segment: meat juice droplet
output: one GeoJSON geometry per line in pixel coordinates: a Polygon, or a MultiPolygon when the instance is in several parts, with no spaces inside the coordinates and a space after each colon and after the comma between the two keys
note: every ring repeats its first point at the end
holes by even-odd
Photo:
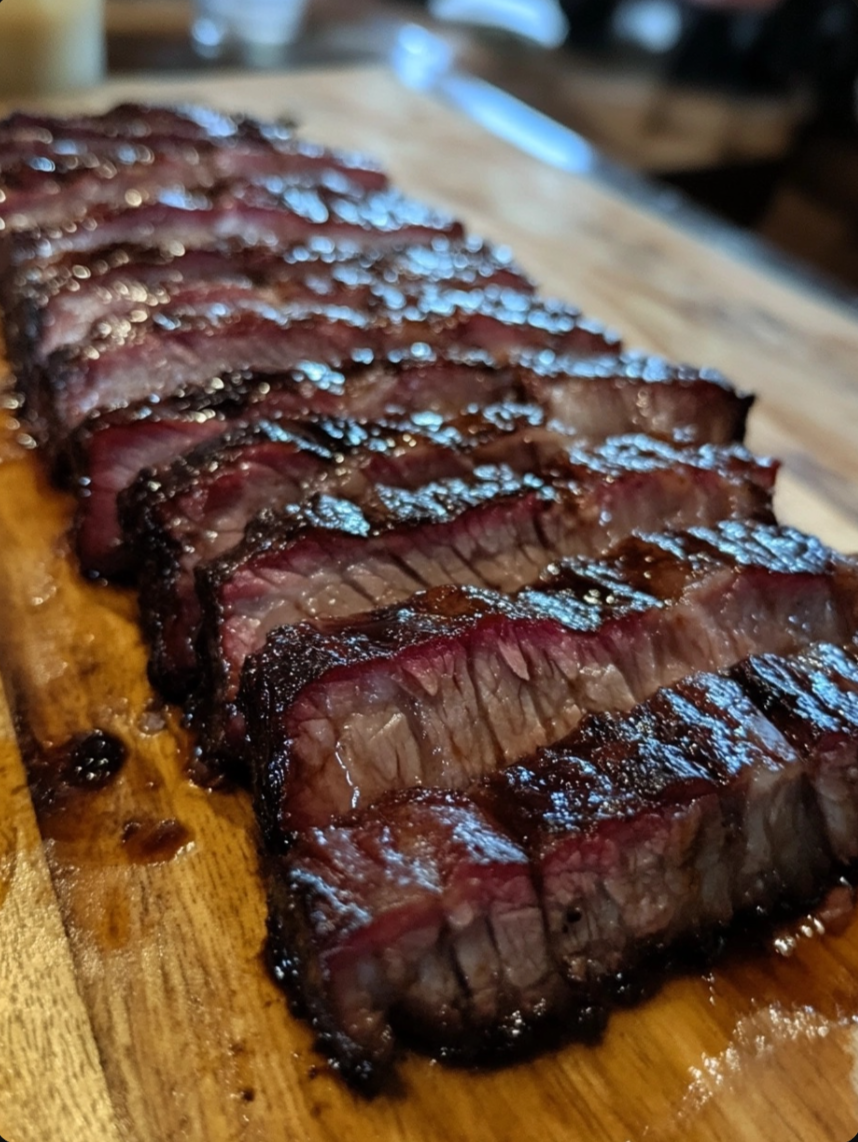
{"type": "Polygon", "coordinates": [[[73,737],[52,749],[46,751],[45,761],[41,767],[47,785],[58,791],[64,786],[68,789],[102,789],[122,768],[129,753],[124,742],[103,730],[91,730],[85,733],[75,733],[73,737]]]}
{"type": "Polygon", "coordinates": [[[120,770],[127,757],[127,748],[121,740],[108,732],[97,729],[87,733],[75,735],[58,751],[66,755],[65,762],[61,767],[61,778],[69,786],[86,789],[99,789],[106,785],[120,770]]]}
{"type": "Polygon", "coordinates": [[[73,842],[83,834],[91,834],[98,816],[84,823],[80,800],[105,788],[116,776],[126,760],[129,751],[121,739],[105,731],[97,729],[74,735],[61,744],[36,750],[31,762],[30,787],[39,816],[40,827],[45,838],[73,842]]]}
{"type": "Polygon", "coordinates": [[[121,836],[123,848],[129,860],[136,864],[145,864],[166,862],[172,859],[192,841],[192,833],[184,824],[174,819],[152,821],[130,820],[124,825],[121,836]]]}

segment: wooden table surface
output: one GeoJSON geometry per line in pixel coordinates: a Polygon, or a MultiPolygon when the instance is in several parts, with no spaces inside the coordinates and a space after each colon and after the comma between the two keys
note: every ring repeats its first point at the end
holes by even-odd
{"type": "MultiPolygon", "coordinates": [[[[574,1045],[497,1073],[465,1073],[413,1056],[404,1062],[400,1090],[367,1103],[349,1093],[319,1062],[305,1026],[293,1020],[260,961],[265,916],[249,804],[241,793],[204,793],[183,776],[187,747],[172,712],[159,708],[146,684],[133,594],[82,581],[67,554],[71,500],[52,490],[7,411],[0,446],[0,581],[6,612],[0,635],[0,667],[24,750],[51,750],[95,726],[118,733],[130,747],[130,759],[113,785],[36,824],[11,718],[0,708],[0,1134],[10,1142],[226,1142],[541,1139],[545,1142],[848,1141],[858,1130],[858,923],[821,935],[810,921],[795,923],[768,946],[719,963],[709,975],[676,979],[639,1008],[617,1012],[601,1045],[574,1045]],[[162,844],[127,845],[128,824],[162,844]]],[[[293,111],[314,139],[373,152],[407,190],[452,209],[478,231],[509,244],[548,292],[568,298],[623,332],[629,344],[720,368],[761,397],[752,419],[751,444],[786,461],[778,500],[782,517],[847,550],[858,550],[858,325],[848,315],[720,252],[584,180],[539,165],[378,71],[253,78],[225,77],[172,85],[115,84],[88,99],[95,105],[123,96],[196,97],[263,114],[293,111]]]]}

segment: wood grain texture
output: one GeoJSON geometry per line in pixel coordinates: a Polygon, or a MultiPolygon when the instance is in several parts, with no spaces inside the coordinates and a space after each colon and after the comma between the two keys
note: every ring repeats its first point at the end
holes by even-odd
{"type": "MultiPolygon", "coordinates": [[[[639,1008],[617,1012],[601,1045],[575,1045],[503,1071],[470,1074],[414,1057],[405,1060],[400,1091],[365,1104],[321,1067],[306,1027],[292,1019],[261,963],[264,909],[250,809],[244,795],[201,792],[183,777],[188,746],[172,713],[157,706],[147,685],[133,594],[82,581],[69,560],[67,534],[71,502],[50,488],[8,413],[0,450],[0,584],[7,610],[0,634],[0,665],[29,750],[41,754],[96,726],[121,736],[131,757],[116,782],[41,818],[41,847],[6,724],[1,722],[3,821],[0,833],[0,886],[12,884],[0,908],[0,956],[4,978],[0,1050],[0,1132],[12,1142],[63,1137],[149,1142],[392,1141],[544,1139],[602,1142],[850,1139],[858,1129],[858,923],[820,937],[810,923],[794,925],[779,943],[721,962],[710,976],[677,979],[639,1008]],[[139,845],[146,835],[175,843],[139,845]]],[[[94,104],[129,95],[192,96],[261,113],[295,111],[313,138],[375,152],[409,190],[448,206],[478,230],[507,242],[545,286],[622,329],[631,343],[721,368],[761,394],[751,440],[788,461],[780,502],[782,515],[844,548],[858,550],[858,460],[852,436],[858,420],[858,326],[847,317],[676,231],[589,183],[540,166],[379,73],[349,72],[262,78],[220,78],[179,86],[118,85],[92,95],[94,104]]]]}
{"type": "Polygon", "coordinates": [[[65,1124],[62,1137],[75,1142],[91,1142],[94,1138],[117,1142],[121,1139],[86,1008],[77,988],[74,960],[70,953],[28,791],[26,777],[5,698],[0,691],[0,805],[4,806],[0,826],[0,960],[3,982],[0,998],[0,1134],[15,1142],[41,1142],[56,1135],[59,1124],[65,1124]]]}

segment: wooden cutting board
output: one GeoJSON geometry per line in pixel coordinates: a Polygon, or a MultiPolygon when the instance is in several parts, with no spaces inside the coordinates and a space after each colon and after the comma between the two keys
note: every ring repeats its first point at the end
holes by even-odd
{"type": "MultiPolygon", "coordinates": [[[[277,1142],[281,1140],[590,1140],[598,1142],[848,1141],[858,1129],[858,921],[822,934],[812,920],[799,921],[765,947],[730,957],[708,975],[676,979],[638,1008],[616,1012],[601,1045],[574,1045],[496,1073],[458,1071],[416,1056],[404,1061],[399,1089],[370,1103],[348,1093],[314,1053],[307,1028],[292,1019],[260,961],[265,915],[250,807],[242,793],[204,793],[183,776],[188,747],[173,712],[160,708],[147,685],[132,593],[82,581],[69,558],[70,499],[50,488],[11,411],[6,411],[0,450],[0,587],[6,607],[0,638],[0,667],[23,751],[49,752],[95,726],[119,734],[131,757],[116,781],[102,792],[82,794],[64,811],[36,823],[10,718],[0,710],[0,1134],[11,1142],[277,1142]]],[[[846,315],[641,212],[590,182],[541,166],[380,72],[357,71],[258,78],[218,77],[189,84],[117,84],[74,103],[98,105],[126,96],[202,98],[229,108],[297,114],[313,139],[374,152],[407,189],[464,217],[473,229],[507,242],[545,287],[622,330],[630,344],[716,366],[759,393],[751,444],[785,458],[779,505],[784,520],[809,528],[843,549],[858,550],[858,324],[846,315]]]]}

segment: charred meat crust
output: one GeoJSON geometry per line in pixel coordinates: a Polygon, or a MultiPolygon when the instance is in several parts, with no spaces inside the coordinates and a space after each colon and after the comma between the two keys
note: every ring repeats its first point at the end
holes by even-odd
{"type": "Polygon", "coordinates": [[[293,851],[269,862],[269,953],[276,972],[317,1031],[320,1046],[347,1080],[370,1093],[384,1083],[392,1067],[397,1039],[415,1020],[425,1046],[471,1060],[495,1057],[555,1026],[573,1036],[616,1001],[616,991],[660,960],[661,971],[683,945],[699,944],[741,916],[768,914],[812,900],[821,879],[858,854],[855,763],[858,758],[858,665],[855,646],[820,644],[790,657],[769,654],[744,660],[724,674],[693,675],[626,713],[590,715],[563,742],[456,795],[412,788],[301,837],[293,851]],[[472,971],[471,951],[489,945],[482,962],[494,969],[501,948],[501,968],[482,976],[472,971]]]}
{"type": "Polygon", "coordinates": [[[433,242],[431,246],[412,246],[385,252],[338,246],[323,237],[298,247],[273,248],[269,242],[221,241],[202,249],[186,249],[182,244],[150,247],[121,243],[86,255],[72,254],[51,263],[23,269],[14,282],[17,296],[6,300],[7,351],[18,374],[25,378],[55,350],[81,343],[103,321],[197,297],[203,288],[214,294],[222,284],[237,283],[247,290],[266,291],[272,299],[293,297],[302,290],[309,297],[336,301],[394,294],[401,286],[408,290],[491,288],[516,294],[533,294],[534,286],[512,262],[508,253],[475,239],[433,242]]]}
{"type": "Polygon", "coordinates": [[[442,587],[416,595],[407,603],[348,620],[307,623],[278,629],[245,666],[238,703],[253,745],[252,760],[260,821],[270,846],[288,844],[294,831],[367,803],[389,790],[413,785],[458,788],[569,733],[585,712],[628,708],[693,670],[724,667],[752,653],[791,653],[813,640],[844,641],[856,627],[856,565],[791,529],[732,521],[673,535],[630,537],[602,560],[565,559],[543,583],[511,597],[465,587],[442,587]]]}
{"type": "MultiPolygon", "coordinates": [[[[0,308],[25,415],[58,480],[72,481],[80,497],[76,537],[84,571],[118,576],[139,563],[153,673],[162,688],[183,696],[200,652],[205,669],[193,710],[205,749],[220,762],[238,748],[253,772],[257,810],[268,845],[271,965],[304,1007],[334,1063],[356,1085],[381,1081],[404,1035],[462,1059],[511,1054],[557,1029],[595,1030],[631,972],[743,914],[809,898],[837,866],[858,859],[858,667],[855,652],[857,565],[769,521],[774,466],[738,449],[751,401],[717,374],[620,352],[619,340],[566,304],[542,300],[506,253],[464,237],[461,223],[396,191],[376,164],[304,142],[287,122],[263,122],[198,108],[124,104],[99,116],[12,115],[0,123],[0,308]],[[467,406],[515,400],[537,406],[432,419],[467,406]],[[197,579],[208,622],[196,649],[197,579]],[[607,436],[641,431],[668,442],[611,440],[607,436]],[[635,527],[655,530],[595,555],[635,527]],[[376,597],[396,606],[353,615],[376,597]]],[[[50,758],[60,782],[108,780],[124,755],[95,736],[50,758]]]]}
{"type": "Polygon", "coordinates": [[[238,368],[283,372],[307,360],[333,364],[405,350],[422,338],[453,351],[483,350],[502,361],[531,348],[555,354],[576,353],[589,356],[612,348],[612,338],[571,307],[493,288],[466,291],[435,286],[372,291],[342,287],[333,296],[317,295],[312,287],[293,283],[294,297],[281,300],[269,292],[237,283],[203,291],[202,298],[133,312],[104,323],[104,330],[81,346],[57,350],[48,357],[37,393],[28,394],[28,413],[37,422],[55,425],[60,432],[70,430],[93,412],[115,408],[144,397],[164,397],[210,381],[212,375],[238,368]]]}
{"type": "Polygon", "coordinates": [[[77,550],[84,570],[91,574],[116,575],[129,569],[128,553],[123,547],[115,497],[132,483],[142,469],[161,464],[230,428],[269,419],[315,416],[346,416],[361,418],[406,415],[415,410],[453,414],[471,405],[486,405],[514,396],[522,390],[521,370],[512,366],[498,366],[483,354],[433,351],[420,347],[373,362],[352,362],[340,368],[311,363],[285,374],[237,374],[216,378],[211,384],[164,401],[142,401],[125,409],[92,417],[76,430],[54,458],[54,468],[61,480],[65,471],[81,492],[76,521],[77,550]]]}
{"type": "Polygon", "coordinates": [[[545,416],[585,440],[599,441],[611,435],[635,432],[702,442],[725,443],[741,439],[751,398],[737,392],[718,373],[700,372],[632,354],[576,360],[546,354],[524,355],[520,363],[498,366],[485,353],[465,353],[422,345],[369,364],[355,362],[340,368],[313,366],[284,375],[218,377],[210,384],[163,401],[142,401],[123,409],[90,418],[73,433],[65,446],[55,445],[54,470],[70,470],[81,493],[76,526],[78,553],[86,573],[111,576],[129,568],[116,514],[115,497],[144,468],[159,464],[232,425],[278,416],[333,415],[370,418],[425,409],[452,414],[471,404],[482,405],[503,399],[532,400],[544,407],[545,416]]]}
{"type": "Polygon", "coordinates": [[[0,122],[0,183],[6,195],[0,204],[0,215],[12,229],[22,229],[44,220],[65,222],[97,204],[127,205],[126,192],[132,189],[138,201],[168,186],[206,187],[226,177],[279,178],[333,173],[365,190],[384,188],[388,179],[374,162],[352,154],[328,150],[300,139],[286,122],[264,122],[205,113],[202,109],[161,109],[127,104],[114,115],[63,121],[55,117],[13,115],[0,122]]]}
{"type": "Polygon", "coordinates": [[[639,527],[707,525],[728,517],[771,519],[771,492],[775,468],[755,462],[743,449],[682,449],[641,437],[620,437],[594,449],[568,448],[535,470],[519,475],[506,464],[478,467],[467,479],[459,476],[414,489],[376,486],[355,499],[324,494],[280,513],[265,512],[250,524],[240,545],[197,570],[197,590],[203,611],[199,649],[203,675],[194,707],[206,757],[238,751],[240,720],[231,715],[245,655],[261,649],[266,634],[280,624],[324,620],[403,600],[416,591],[452,582],[510,592],[535,580],[551,561],[571,555],[593,556],[639,527]]]}
{"type": "Polygon", "coordinates": [[[73,146],[61,141],[62,153],[54,147],[30,142],[21,145],[0,143],[0,185],[4,194],[0,214],[6,233],[24,232],[66,225],[70,219],[83,220],[94,208],[122,210],[168,193],[177,185],[189,190],[209,191],[224,180],[237,179],[269,183],[274,180],[306,183],[323,182],[340,189],[361,192],[384,190],[387,179],[373,167],[361,167],[343,156],[292,139],[275,148],[242,142],[225,147],[212,143],[177,143],[170,147],[112,141],[73,146]]]}
{"type": "Polygon", "coordinates": [[[199,248],[224,239],[264,240],[294,245],[319,235],[336,242],[349,241],[381,249],[404,244],[430,244],[435,239],[460,239],[464,228],[447,215],[423,205],[388,187],[366,191],[320,173],[317,177],[266,179],[258,183],[235,178],[208,188],[162,188],[146,196],[139,204],[117,209],[108,204],[94,205],[83,218],[60,225],[8,232],[2,242],[3,271],[16,277],[22,266],[40,261],[45,265],[73,253],[86,254],[119,243],[152,244],[180,243],[187,248],[199,248]]]}
{"type": "Polygon", "coordinates": [[[390,1062],[396,1035],[406,1027],[410,1038],[436,1049],[452,1049],[461,1057],[515,1053],[529,1025],[541,1025],[572,1003],[550,960],[538,900],[524,851],[508,837],[465,795],[411,789],[406,799],[381,804],[365,813],[360,834],[347,828],[306,835],[300,856],[270,865],[270,954],[275,973],[309,1016],[326,1052],[348,1080],[366,1087],[375,1085],[390,1062]],[[373,955],[377,934],[364,935],[375,919],[384,925],[391,973],[398,981],[395,1013],[374,1002],[376,989],[385,988],[386,965],[373,955]],[[325,940],[326,921],[335,924],[339,939],[325,940]],[[362,884],[369,889],[363,897],[353,887],[362,884]]]}
{"type": "Polygon", "coordinates": [[[151,104],[140,101],[124,101],[103,112],[60,116],[37,112],[16,111],[0,120],[0,143],[39,141],[51,144],[57,139],[111,139],[146,142],[156,138],[185,141],[215,141],[227,143],[235,139],[270,142],[275,146],[279,140],[292,140],[296,124],[291,119],[281,118],[265,121],[243,114],[224,113],[207,106],[183,103],[173,105],[151,104]]]}
{"type": "Polygon", "coordinates": [[[227,433],[158,471],[145,470],[119,500],[124,532],[133,548],[144,628],[151,644],[150,673],[163,693],[186,698],[195,670],[194,642],[200,616],[193,571],[198,564],[212,559],[239,543],[246,525],[263,509],[285,509],[323,488],[329,495],[366,496],[375,484],[415,488],[433,480],[467,475],[480,465],[502,460],[521,472],[539,466],[547,455],[556,454],[569,439],[559,428],[548,426],[538,408],[506,404],[448,419],[428,412],[408,418],[371,422],[325,418],[297,421],[263,422],[227,433]]]}

